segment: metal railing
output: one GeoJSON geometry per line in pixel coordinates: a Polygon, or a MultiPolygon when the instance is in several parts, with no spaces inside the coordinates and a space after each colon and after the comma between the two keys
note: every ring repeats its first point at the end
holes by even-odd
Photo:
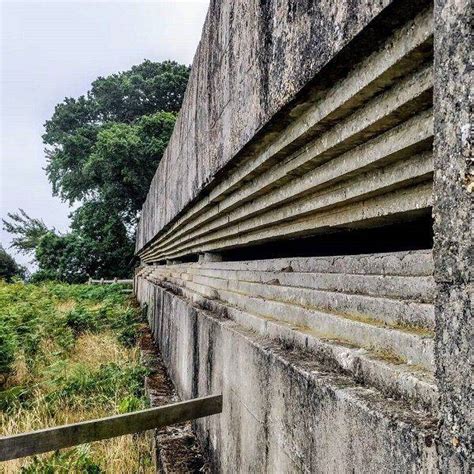
{"type": "Polygon", "coordinates": [[[91,442],[154,429],[203,417],[222,413],[222,395],[212,395],[177,403],[130,413],[50,428],[0,438],[0,461],[5,461],[69,447],[91,442]]]}

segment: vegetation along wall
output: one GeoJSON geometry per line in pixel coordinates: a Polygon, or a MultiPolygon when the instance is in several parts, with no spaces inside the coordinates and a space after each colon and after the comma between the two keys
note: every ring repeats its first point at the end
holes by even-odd
{"type": "Polygon", "coordinates": [[[141,262],[135,277],[135,291],[140,301],[147,304],[150,325],[172,377],[183,399],[222,392],[225,406],[221,415],[197,421],[194,426],[218,470],[248,472],[467,472],[472,461],[469,362],[472,333],[470,293],[472,176],[469,167],[468,1],[418,1],[233,2],[212,0],[183,104],[172,138],[151,184],[138,227],[136,252],[141,262]]]}

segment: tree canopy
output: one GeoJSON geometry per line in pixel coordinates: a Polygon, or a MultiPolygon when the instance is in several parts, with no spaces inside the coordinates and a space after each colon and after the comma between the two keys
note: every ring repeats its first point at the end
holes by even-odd
{"type": "Polygon", "coordinates": [[[113,122],[104,124],[98,129],[90,143],[85,143],[82,129],[75,137],[69,137],[63,141],[63,146],[48,154],[48,165],[46,169],[55,193],[71,203],[79,201],[85,202],[99,199],[110,208],[119,212],[127,222],[135,223],[137,213],[145,200],[149,185],[171,135],[175,121],[175,114],[170,112],[160,112],[141,117],[131,124],[113,122]]]}
{"type": "Polygon", "coordinates": [[[52,187],[53,193],[71,205],[80,205],[71,215],[71,231],[64,236],[46,226],[43,221],[29,217],[24,211],[8,214],[9,220],[3,220],[5,230],[14,235],[13,246],[19,250],[34,255],[39,267],[37,278],[51,278],[68,281],[80,281],[88,276],[103,277],[128,275],[131,271],[134,233],[139,211],[146,197],[150,183],[170,138],[185,92],[190,68],[172,61],[158,63],[147,60],[127,71],[96,79],[87,94],[76,98],[67,98],[55,107],[54,115],[46,122],[43,138],[47,163],[45,170],[52,187]]]}
{"type": "Polygon", "coordinates": [[[46,146],[47,165],[46,172],[53,188],[53,193],[70,203],[98,199],[110,206],[119,209],[123,218],[133,223],[143,203],[151,180],[172,133],[177,113],[181,106],[189,74],[189,67],[169,61],[158,63],[147,61],[131,70],[95,80],[86,96],[82,96],[77,99],[67,98],[57,106],[51,119],[46,122],[43,140],[46,146]]]}
{"type": "Polygon", "coordinates": [[[0,245],[0,279],[3,279],[7,281],[11,281],[15,277],[23,278],[25,275],[25,268],[17,264],[13,257],[6,252],[2,245],[0,245]]]}

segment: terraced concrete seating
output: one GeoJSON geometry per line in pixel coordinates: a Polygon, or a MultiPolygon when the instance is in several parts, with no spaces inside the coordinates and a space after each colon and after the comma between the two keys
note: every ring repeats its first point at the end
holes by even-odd
{"type": "Polygon", "coordinates": [[[235,320],[239,325],[256,331],[261,334],[310,351],[326,362],[330,367],[349,373],[357,380],[374,387],[392,397],[404,399],[415,407],[432,410],[437,402],[437,393],[433,378],[433,330],[434,326],[432,260],[430,251],[408,252],[353,256],[298,258],[228,262],[216,262],[147,266],[140,271],[138,276],[180,294],[200,306],[235,320]]]}
{"type": "Polygon", "coordinates": [[[150,263],[197,253],[230,249],[241,246],[258,244],[278,238],[312,235],[340,228],[357,228],[385,223],[429,213],[432,202],[433,161],[432,156],[433,126],[432,97],[432,9],[427,9],[392,35],[380,49],[355,66],[351,72],[326,91],[314,90],[314,96],[298,106],[298,110],[286,118],[288,125],[282,132],[266,138],[264,142],[255,145],[253,154],[243,156],[224,178],[216,181],[213,189],[202,195],[174,221],[144,242],[153,224],[154,213],[162,204],[153,205],[155,191],[153,186],[144,209],[149,209],[140,223],[137,252],[142,261],[150,263]]]}

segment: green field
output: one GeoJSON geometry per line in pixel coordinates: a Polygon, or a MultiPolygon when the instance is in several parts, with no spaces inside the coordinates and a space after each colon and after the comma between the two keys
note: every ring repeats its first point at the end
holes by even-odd
{"type": "MultiPolygon", "coordinates": [[[[119,285],[103,286],[73,285],[54,283],[38,285],[18,283],[8,284],[0,281],[0,435],[6,435],[141,409],[147,405],[143,387],[146,370],[140,363],[137,339],[141,327],[140,312],[133,300],[124,293],[119,285]]],[[[154,472],[150,455],[150,437],[145,434],[120,437],[53,453],[7,462],[0,466],[0,472],[51,473],[81,472],[94,473],[106,472],[121,473],[154,472]]]]}

